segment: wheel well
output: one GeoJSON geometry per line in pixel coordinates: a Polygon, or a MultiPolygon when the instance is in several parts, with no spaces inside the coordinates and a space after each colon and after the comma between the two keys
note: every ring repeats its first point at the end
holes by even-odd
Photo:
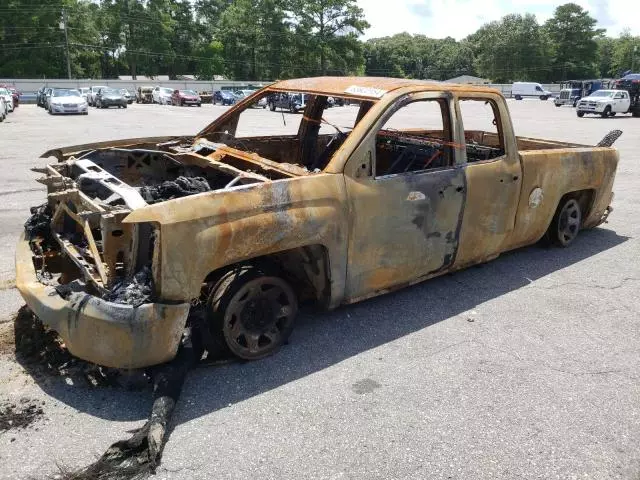
{"type": "Polygon", "coordinates": [[[580,210],[582,215],[582,221],[584,221],[590,214],[593,206],[593,202],[595,198],[595,189],[585,189],[571,192],[564,195],[559,202],[558,206],[562,205],[565,201],[571,198],[576,199],[576,200],[580,206],[580,210]]]}
{"type": "Polygon", "coordinates": [[[297,295],[300,302],[307,301],[314,301],[323,305],[328,305],[330,298],[330,267],[328,250],[323,245],[315,244],[300,247],[250,259],[226,266],[209,273],[203,283],[210,285],[216,282],[227,272],[234,269],[252,265],[281,276],[290,283],[297,295]]]}

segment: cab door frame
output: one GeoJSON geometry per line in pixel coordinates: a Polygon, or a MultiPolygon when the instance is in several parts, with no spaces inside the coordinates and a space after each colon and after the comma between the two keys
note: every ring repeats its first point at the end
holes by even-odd
{"type": "Polygon", "coordinates": [[[427,91],[407,94],[396,99],[375,121],[345,165],[344,173],[350,216],[345,303],[351,303],[436,276],[449,268],[455,260],[465,200],[466,185],[462,163],[461,139],[454,99],[449,91],[427,91]],[[445,167],[381,176],[376,176],[376,135],[389,118],[404,105],[422,100],[440,100],[446,102],[447,118],[443,118],[443,127],[450,132],[451,164],[445,167]]]}
{"type": "Polygon", "coordinates": [[[522,181],[522,169],[510,115],[503,97],[498,94],[482,92],[465,92],[455,94],[456,116],[464,147],[461,152],[467,187],[467,202],[463,217],[458,254],[453,268],[457,269],[490,260],[498,256],[508,245],[514,228],[521,191],[522,181]],[[466,144],[464,120],[460,108],[460,100],[492,101],[498,136],[502,138],[502,145],[504,149],[504,155],[489,160],[468,162],[466,144]]]}

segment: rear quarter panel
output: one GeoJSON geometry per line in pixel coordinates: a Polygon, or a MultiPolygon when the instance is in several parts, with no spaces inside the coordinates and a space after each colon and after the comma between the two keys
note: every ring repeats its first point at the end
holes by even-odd
{"type": "Polygon", "coordinates": [[[515,248],[533,243],[539,240],[547,230],[562,197],[568,193],[583,190],[593,190],[595,194],[588,213],[583,211],[583,223],[585,228],[597,225],[605,210],[609,204],[619,156],[617,151],[612,148],[583,147],[562,149],[526,151],[519,152],[523,175],[522,187],[518,207],[515,226],[510,244],[507,249],[515,248]],[[542,190],[542,200],[537,206],[531,201],[531,193],[538,188],[542,190]]]}

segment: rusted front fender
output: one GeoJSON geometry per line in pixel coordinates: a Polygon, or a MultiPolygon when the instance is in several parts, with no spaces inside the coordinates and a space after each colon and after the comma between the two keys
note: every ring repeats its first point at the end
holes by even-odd
{"type": "Polygon", "coordinates": [[[18,243],[16,251],[16,284],[26,303],[42,321],[46,325],[58,333],[71,353],[80,358],[103,366],[128,369],[145,367],[170,361],[176,354],[189,311],[190,303],[171,304],[151,303],[136,307],[109,302],[85,293],[73,293],[66,299],[62,298],[53,287],[40,283],[36,276],[30,247],[23,234],[18,243]]]}

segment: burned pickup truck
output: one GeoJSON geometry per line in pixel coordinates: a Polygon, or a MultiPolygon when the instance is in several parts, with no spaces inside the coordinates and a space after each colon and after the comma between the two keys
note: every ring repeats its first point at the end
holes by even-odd
{"type": "Polygon", "coordinates": [[[515,136],[505,98],[497,91],[483,87],[436,84],[400,79],[341,77],[280,81],[247,97],[194,136],[133,139],[60,148],[43,154],[59,161],[39,170],[48,192],[46,204],[35,208],[17,248],[17,285],[28,305],[48,326],[58,332],[74,355],[101,365],[127,368],[144,367],[173,359],[195,308],[203,312],[206,328],[200,331],[205,345],[219,347],[243,359],[257,359],[275,352],[291,334],[300,302],[314,301],[329,309],[355,302],[497,257],[501,253],[545,239],[562,247],[570,245],[581,229],[599,226],[608,216],[619,153],[609,146],[589,146],[515,136]],[[303,115],[273,114],[249,108],[255,101],[275,93],[302,93],[307,99],[303,115]],[[328,109],[328,97],[347,100],[349,107],[328,109]]]}

